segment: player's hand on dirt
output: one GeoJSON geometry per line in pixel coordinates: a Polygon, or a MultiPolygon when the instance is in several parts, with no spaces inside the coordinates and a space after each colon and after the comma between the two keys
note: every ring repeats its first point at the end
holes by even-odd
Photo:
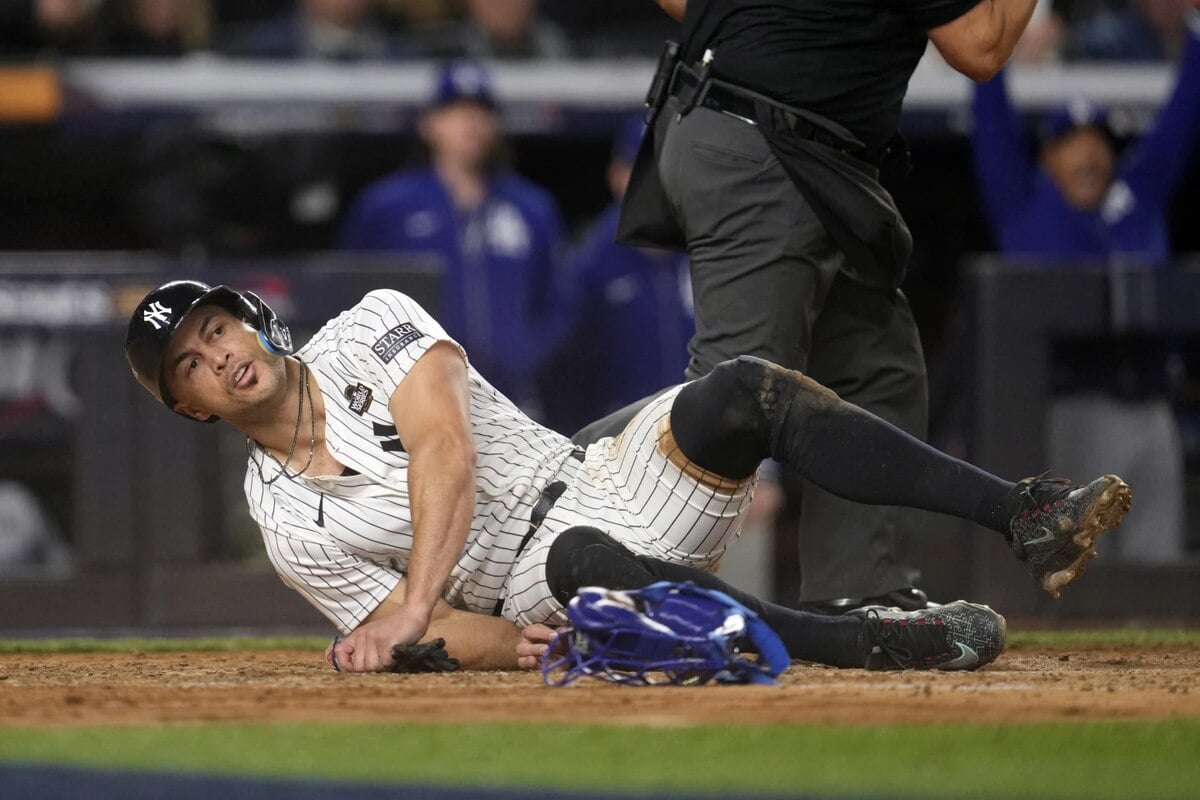
{"type": "Polygon", "coordinates": [[[346,637],[332,646],[331,664],[338,671],[359,673],[384,671],[391,666],[391,650],[393,643],[389,641],[380,629],[380,622],[364,624],[346,637]]]}
{"type": "Polygon", "coordinates": [[[349,672],[376,672],[390,670],[394,663],[392,652],[393,647],[414,644],[424,635],[428,626],[428,616],[402,610],[395,614],[360,626],[343,640],[333,646],[332,662],[337,670],[349,672]]]}
{"type": "Polygon", "coordinates": [[[387,624],[391,646],[417,644],[427,632],[430,620],[430,611],[418,610],[410,604],[404,606],[400,611],[379,621],[387,624]]]}
{"type": "Polygon", "coordinates": [[[538,669],[541,657],[547,652],[550,642],[557,633],[554,629],[542,624],[533,624],[522,629],[520,639],[517,645],[518,667],[522,669],[538,669]]]}

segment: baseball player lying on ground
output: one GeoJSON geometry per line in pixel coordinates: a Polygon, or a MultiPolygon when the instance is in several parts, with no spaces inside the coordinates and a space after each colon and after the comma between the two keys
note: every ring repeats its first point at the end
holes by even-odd
{"type": "Polygon", "coordinates": [[[579,450],[566,438],[531,421],[471,367],[463,350],[410,297],[381,289],[333,319],[293,355],[287,329],[254,294],[180,280],[163,285],[145,297],[130,319],[125,352],[137,380],[170,410],[203,423],[222,418],[248,436],[247,498],[276,571],[346,635],[331,654],[342,669],[359,672],[393,669],[393,648],[442,638],[464,668],[534,668],[579,586],[636,589],[664,579],[719,589],[755,611],[780,635],[791,657],[842,667],[972,669],[994,660],[1004,647],[1004,619],[985,606],[961,602],[910,613],[871,608],[845,617],[820,616],[775,606],[733,589],[712,574],[750,503],[759,463],[768,456],[789,464],[822,488],[859,502],[910,506],[959,516],[1001,533],[1047,592],[1053,593],[1082,572],[1097,535],[1118,525],[1130,504],[1130,488],[1113,475],[1077,487],[1060,480],[1031,477],[1014,484],[934,450],[800,374],[748,356],[726,361],[706,376],[669,391],[642,410],[621,434],[579,450]]]}

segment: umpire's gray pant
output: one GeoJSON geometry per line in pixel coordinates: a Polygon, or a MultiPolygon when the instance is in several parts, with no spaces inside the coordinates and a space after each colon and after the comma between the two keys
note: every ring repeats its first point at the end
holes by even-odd
{"type": "MultiPolygon", "coordinates": [[[[843,257],[754,124],[702,107],[679,119],[675,100],[670,100],[654,133],[664,137],[658,165],[662,183],[686,234],[691,264],[697,333],[690,344],[689,379],[704,375],[720,361],[748,353],[807,373],[845,398],[920,438],[926,437],[928,400],[925,365],[916,324],[904,295],[863,288],[842,276],[843,257]]],[[[804,489],[800,527],[801,601],[874,596],[911,585],[914,575],[896,556],[896,523],[903,517],[899,509],[852,504],[809,484],[804,489]]]]}

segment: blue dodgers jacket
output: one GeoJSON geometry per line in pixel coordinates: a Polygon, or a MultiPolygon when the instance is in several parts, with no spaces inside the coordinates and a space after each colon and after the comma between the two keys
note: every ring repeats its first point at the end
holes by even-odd
{"type": "Polygon", "coordinates": [[[459,211],[432,169],[397,172],[368,187],[350,208],[337,240],[340,248],[352,251],[384,251],[437,257],[443,262],[442,307],[432,310],[448,333],[464,347],[473,365],[499,390],[531,414],[538,410],[536,371],[554,345],[548,328],[562,229],[561,217],[552,196],[534,184],[507,172],[491,177],[484,202],[472,212],[459,211]]]}
{"type": "Polygon", "coordinates": [[[565,271],[570,280],[567,299],[561,304],[570,322],[570,336],[556,359],[555,375],[565,378],[555,390],[559,397],[550,424],[569,434],[588,423],[663,388],[683,382],[689,357],[687,345],[694,331],[688,258],[675,252],[646,250],[615,243],[620,204],[612,204],[598,217],[565,271]]]}
{"type": "Polygon", "coordinates": [[[1069,206],[1049,177],[1036,164],[1007,91],[1004,73],[976,87],[973,104],[974,128],[972,139],[973,157],[987,216],[1001,253],[1062,260],[1069,263],[1104,261],[1117,257],[1147,266],[1167,265],[1171,255],[1168,233],[1169,204],[1200,132],[1200,40],[1190,31],[1173,92],[1151,129],[1116,163],[1114,181],[1099,209],[1084,212],[1069,206]]]}

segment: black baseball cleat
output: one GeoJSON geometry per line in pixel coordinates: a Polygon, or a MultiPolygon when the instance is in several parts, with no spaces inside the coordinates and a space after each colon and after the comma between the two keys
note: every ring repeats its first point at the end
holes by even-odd
{"type": "Polygon", "coordinates": [[[1006,621],[988,606],[959,601],[928,609],[909,611],[877,606],[858,609],[846,615],[863,618],[868,652],[864,665],[867,670],[885,670],[930,669],[971,671],[992,662],[1003,652],[1006,644],[1006,621]]]}
{"type": "Polygon", "coordinates": [[[829,600],[800,602],[797,606],[798,610],[825,615],[844,615],[863,608],[874,606],[880,606],[908,611],[919,610],[936,607],[937,603],[932,602],[922,590],[911,587],[892,591],[880,596],[864,598],[857,597],[839,598],[829,600]]]}
{"type": "Polygon", "coordinates": [[[1057,598],[1062,587],[1084,573],[1087,559],[1097,557],[1094,542],[1099,535],[1118,526],[1131,507],[1132,499],[1130,487],[1116,475],[1106,475],[1082,486],[1073,486],[1068,480],[1039,477],[1026,478],[1018,483],[1006,501],[1006,509],[1010,515],[1010,545],[1020,560],[1025,561],[1034,577],[1048,593],[1057,598]]]}

